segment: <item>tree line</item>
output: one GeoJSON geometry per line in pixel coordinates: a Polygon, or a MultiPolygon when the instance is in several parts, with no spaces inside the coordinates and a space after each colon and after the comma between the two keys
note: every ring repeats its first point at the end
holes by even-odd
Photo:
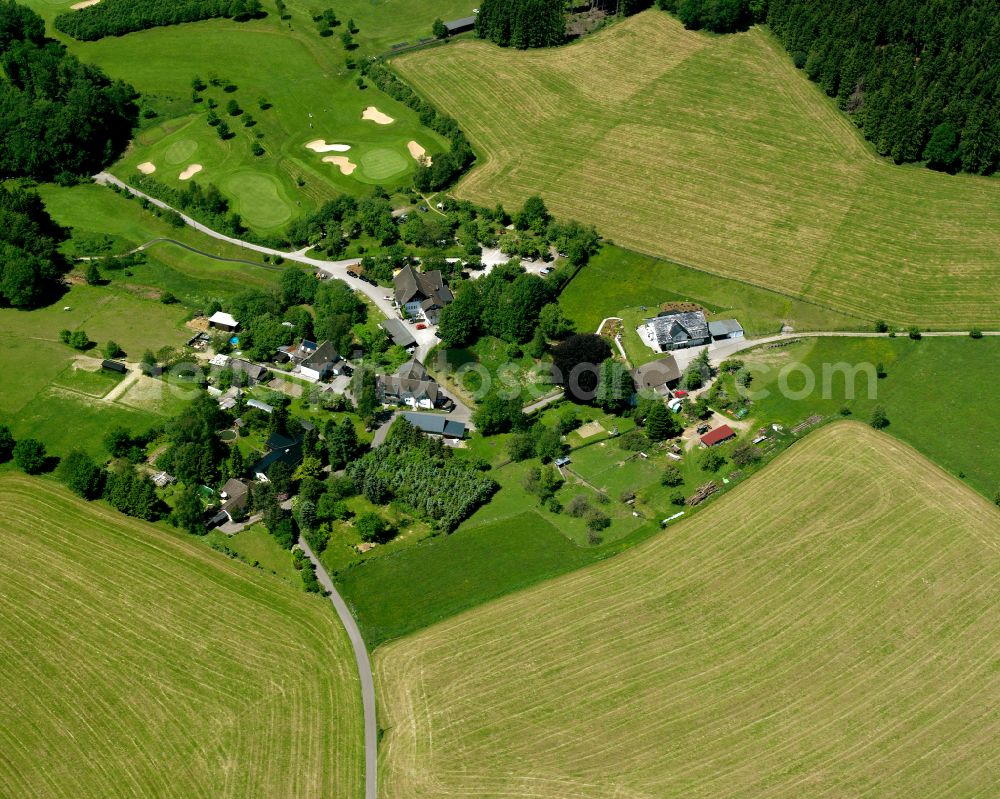
{"type": "Polygon", "coordinates": [[[414,177],[414,186],[421,192],[438,191],[451,185],[475,159],[475,154],[470,144],[454,119],[441,114],[405,83],[383,62],[367,62],[362,68],[362,72],[378,88],[417,112],[423,125],[435,131],[450,141],[449,152],[435,156],[431,165],[419,164],[414,177]]]}
{"type": "Polygon", "coordinates": [[[510,46],[520,49],[555,46],[564,42],[566,38],[565,0],[482,0],[475,26],[477,37],[491,41],[500,46],[510,46]]]}
{"type": "Polygon", "coordinates": [[[53,23],[56,29],[78,40],[91,41],[110,36],[117,36],[161,26],[172,25],[221,17],[244,21],[261,16],[263,12],[259,0],[102,0],[98,4],[58,15],[53,23]]]}
{"type": "Polygon", "coordinates": [[[879,152],[899,162],[926,161],[931,168],[986,174],[995,170],[1000,160],[1000,5],[993,0],[836,0],[816,4],[800,0],[770,0],[767,22],[801,69],[857,121],[879,152]]]}
{"type": "Polygon", "coordinates": [[[898,162],[923,162],[934,170],[990,174],[1000,165],[1000,5],[993,0],[828,0],[819,4],[810,0],[657,0],[660,7],[677,14],[686,27],[721,32],[735,31],[764,20],[799,67],[846,111],[879,153],[898,162]]]}
{"type": "Polygon", "coordinates": [[[92,174],[118,157],[128,143],[138,115],[135,89],[120,81],[113,81],[95,66],[83,64],[60,44],[45,38],[43,21],[36,13],[9,0],[0,0],[0,65],[5,79],[0,80],[0,178],[27,177],[42,180],[70,181],[76,176],[92,174]]]}
{"type": "Polygon", "coordinates": [[[59,245],[68,238],[68,232],[53,221],[47,212],[38,194],[21,188],[0,186],[0,305],[8,305],[19,308],[33,308],[45,303],[58,291],[62,276],[69,268],[69,264],[59,250],[59,245]]]}

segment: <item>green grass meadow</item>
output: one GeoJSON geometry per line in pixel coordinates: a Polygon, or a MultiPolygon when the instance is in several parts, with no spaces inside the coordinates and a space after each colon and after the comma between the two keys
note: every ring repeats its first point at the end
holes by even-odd
{"type": "Polygon", "coordinates": [[[917,166],[901,167],[875,156],[850,120],[793,65],[791,57],[760,27],[726,37],[684,29],[673,15],[649,9],[566,47],[518,51],[471,39],[393,59],[399,72],[443,112],[455,117],[481,156],[479,163],[455,188],[456,195],[491,206],[501,201],[510,209],[539,192],[556,216],[592,223],[617,244],[865,318],[946,329],[962,326],[1000,327],[1000,178],[945,174],[917,166]]]}
{"type": "Polygon", "coordinates": [[[994,792],[997,757],[993,698],[1000,689],[997,648],[1000,517],[997,508],[903,443],[860,424],[837,423],[811,433],[738,489],[623,555],[491,602],[378,649],[375,655],[384,738],[380,752],[380,794],[384,799],[522,797],[565,799],[736,797],[759,799],[936,796],[970,799],[994,792]]]}
{"type": "Polygon", "coordinates": [[[905,441],[952,474],[961,476],[972,488],[991,498],[1000,490],[1000,460],[997,456],[997,443],[1000,439],[1000,399],[995,390],[997,366],[1000,361],[1000,339],[926,338],[919,341],[888,337],[859,339],[831,338],[806,339],[795,345],[773,349],[760,348],[740,355],[755,376],[750,388],[753,394],[767,395],[755,401],[748,416],[758,425],[775,424],[794,425],[811,415],[839,416],[841,407],[849,409],[853,417],[866,423],[877,404],[885,409],[890,422],[887,432],[905,441]],[[872,373],[880,362],[885,366],[886,377],[870,381],[863,371],[849,381],[839,364],[852,367],[868,364],[872,373]]]}
{"type": "Polygon", "coordinates": [[[72,256],[103,257],[109,255],[122,255],[140,246],[159,239],[172,239],[215,257],[211,258],[187,250],[168,241],[157,242],[145,250],[146,263],[130,267],[131,275],[122,270],[102,270],[103,277],[139,295],[170,292],[189,309],[201,309],[214,299],[222,301],[248,288],[268,288],[277,286],[281,268],[266,264],[256,253],[204,235],[187,226],[178,229],[143,209],[138,202],[101,186],[87,184],[66,188],[48,184],[38,187],[48,211],[58,223],[71,229],[72,238],[63,248],[72,256]]]}
{"type": "Polygon", "coordinates": [[[162,797],[331,796],[358,799],[363,795],[363,723],[357,672],[346,633],[325,600],[228,558],[173,530],[132,520],[99,502],[86,503],[51,480],[8,474],[0,477],[0,547],[0,581],[5,599],[0,605],[0,744],[5,764],[0,770],[0,795],[7,797],[162,797]]]}

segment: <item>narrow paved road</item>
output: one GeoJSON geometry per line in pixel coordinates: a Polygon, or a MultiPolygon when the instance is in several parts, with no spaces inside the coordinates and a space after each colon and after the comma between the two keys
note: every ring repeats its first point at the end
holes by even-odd
{"type": "MultiPolygon", "coordinates": [[[[672,352],[681,370],[685,369],[704,349],[708,348],[711,363],[716,366],[725,360],[739,352],[762,345],[805,338],[828,337],[863,338],[888,338],[886,333],[859,331],[810,331],[785,333],[753,339],[736,339],[726,340],[699,347],[677,350],[672,352]]],[[[969,330],[961,331],[942,331],[921,333],[923,337],[968,337],[969,330]]],[[[983,331],[983,336],[1000,336],[1000,331],[983,331]]],[[[907,333],[900,333],[899,338],[905,338],[907,333]]]]}
{"type": "MultiPolygon", "coordinates": [[[[311,266],[346,283],[353,289],[363,294],[388,318],[395,318],[397,314],[391,299],[391,289],[375,286],[347,274],[348,269],[360,263],[359,257],[332,261],[306,256],[307,249],[291,252],[284,251],[256,244],[223,234],[201,223],[166,203],[147,194],[125,183],[108,172],[100,172],[92,178],[99,184],[116,186],[137,197],[144,198],[157,207],[177,213],[187,225],[212,238],[259,253],[311,266]]],[[[437,341],[436,330],[429,326],[423,330],[410,330],[417,342],[415,357],[422,362],[437,341]]]]}
{"type": "Polygon", "coordinates": [[[337,590],[323,565],[315,555],[303,537],[298,543],[315,567],[318,580],[325,590],[329,592],[329,598],[346,630],[352,645],[359,674],[363,706],[365,739],[365,799],[377,799],[377,726],[374,683],[369,655],[363,638],[355,620],[347,605],[337,590]]]}

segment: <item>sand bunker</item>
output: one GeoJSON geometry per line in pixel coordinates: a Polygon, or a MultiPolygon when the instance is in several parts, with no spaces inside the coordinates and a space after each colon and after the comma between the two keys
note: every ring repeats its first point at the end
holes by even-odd
{"type": "Polygon", "coordinates": [[[308,149],[318,153],[329,152],[345,152],[351,149],[351,145],[341,144],[329,144],[323,139],[319,139],[310,142],[305,145],[308,149]]]}
{"type": "Polygon", "coordinates": [[[350,161],[350,159],[344,156],[328,156],[324,158],[322,162],[331,163],[339,167],[342,174],[349,175],[353,173],[357,167],[357,165],[350,161]]]}
{"type": "Polygon", "coordinates": [[[179,180],[188,180],[203,169],[202,164],[192,164],[179,174],[179,180]]]}
{"type": "Polygon", "coordinates": [[[410,155],[418,162],[429,166],[433,161],[428,155],[427,157],[425,148],[415,141],[410,140],[407,145],[410,155]]]}
{"type": "Polygon", "coordinates": [[[393,123],[394,119],[380,111],[374,106],[369,106],[364,111],[362,115],[363,119],[375,122],[376,124],[385,125],[393,123]]]}
{"type": "Polygon", "coordinates": [[[155,166],[152,162],[145,162],[138,165],[137,169],[141,174],[146,175],[151,174],[157,170],[155,166]]]}
{"type": "Polygon", "coordinates": [[[81,0],[81,2],[74,3],[71,7],[72,10],[78,10],[93,6],[99,3],[101,0],[81,0]]]}

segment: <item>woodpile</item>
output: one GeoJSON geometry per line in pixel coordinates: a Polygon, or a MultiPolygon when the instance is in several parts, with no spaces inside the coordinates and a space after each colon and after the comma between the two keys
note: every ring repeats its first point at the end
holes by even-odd
{"type": "Polygon", "coordinates": [[[686,504],[690,506],[698,505],[718,490],[718,488],[715,482],[710,482],[698,488],[692,496],[687,499],[686,504]]]}
{"type": "Polygon", "coordinates": [[[801,432],[819,423],[823,417],[819,415],[812,415],[800,423],[796,426],[792,428],[791,432],[796,435],[801,432]]]}

